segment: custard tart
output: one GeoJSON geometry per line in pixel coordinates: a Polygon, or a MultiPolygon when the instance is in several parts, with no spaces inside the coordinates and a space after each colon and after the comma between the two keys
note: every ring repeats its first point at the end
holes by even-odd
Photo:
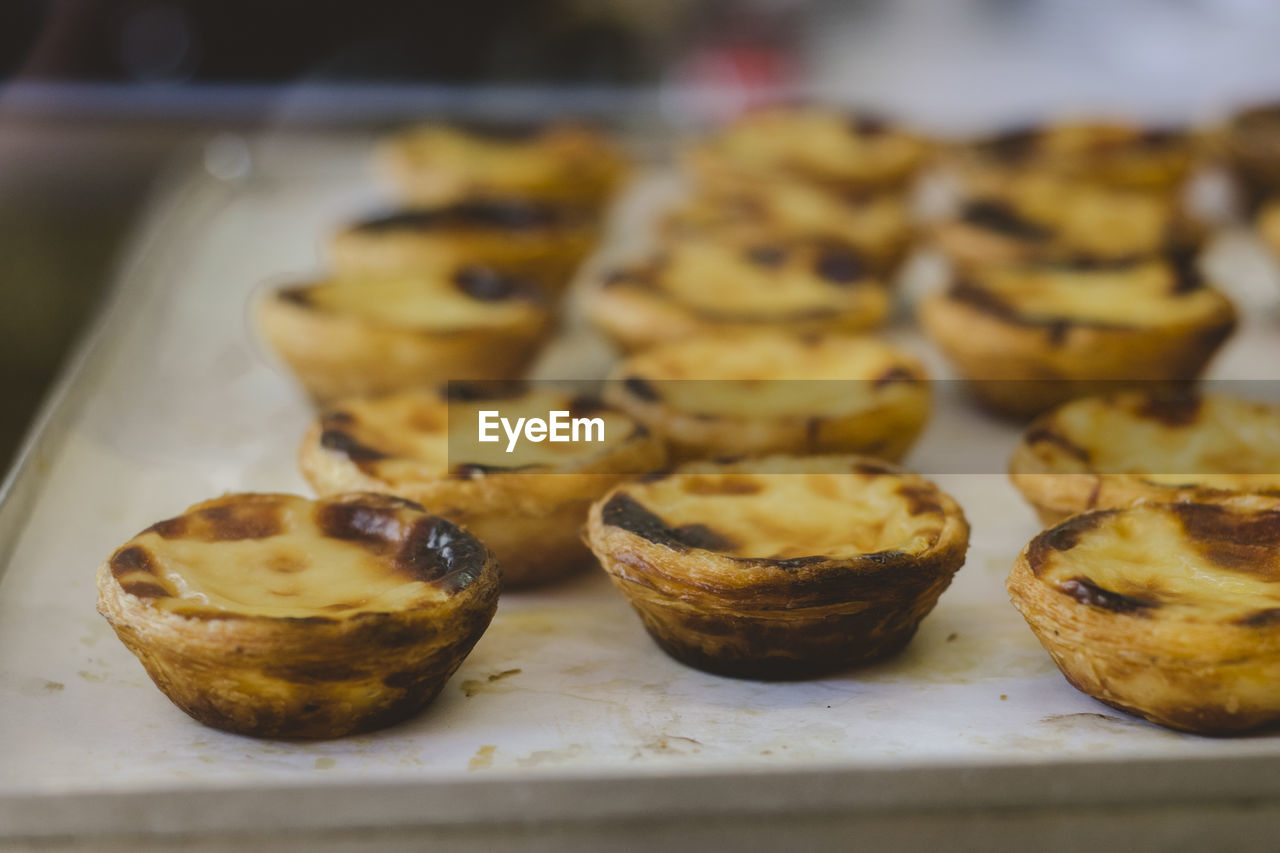
{"type": "Polygon", "coordinates": [[[884,462],[853,456],[772,457],[751,461],[695,463],[619,486],[591,507],[586,540],[617,587],[627,596],[651,636],[664,651],[683,663],[715,673],[744,678],[793,679],[817,676],[883,659],[905,646],[964,561],[969,529],[959,505],[930,482],[884,462]]]}
{"type": "Polygon", "coordinates": [[[926,372],[918,360],[897,348],[869,337],[833,334],[796,336],[778,332],[713,333],[656,346],[619,363],[606,384],[605,399],[664,437],[675,460],[747,455],[856,453],[894,460],[902,458],[917,438],[928,417],[930,398],[926,372]]]}
{"type": "Polygon", "coordinates": [[[674,238],[686,235],[705,235],[733,240],[733,235],[748,232],[818,236],[846,242],[862,256],[876,273],[888,275],[904,257],[914,237],[906,200],[896,194],[832,188],[801,181],[780,179],[764,180],[728,191],[702,190],[667,214],[662,223],[662,232],[674,238]]]}
{"type": "Polygon", "coordinates": [[[120,547],[97,571],[98,609],[161,690],[176,705],[202,724],[241,734],[277,738],[332,738],[392,725],[422,710],[440,691],[486,629],[496,609],[501,574],[493,557],[474,536],[412,503],[382,495],[350,494],[316,502],[285,494],[231,494],[194,505],[183,514],[155,524],[120,547]]]}
{"type": "Polygon", "coordinates": [[[757,181],[777,178],[809,181],[831,188],[884,190],[898,188],[910,181],[933,154],[932,146],[926,140],[877,115],[814,106],[772,107],[748,111],[723,128],[686,148],[684,164],[700,184],[722,190],[754,185],[757,181]]]}
{"type": "Polygon", "coordinates": [[[1241,111],[1231,118],[1224,131],[1224,145],[1227,161],[1242,189],[1246,211],[1252,213],[1263,199],[1280,191],[1280,104],[1263,104],[1241,111]]]}
{"type": "Polygon", "coordinates": [[[1113,121],[1079,121],[1047,124],[1014,129],[974,140],[960,147],[958,161],[969,176],[994,181],[1013,181],[1029,173],[1050,174],[1067,180],[1093,182],[1114,187],[1156,192],[1176,191],[1183,185],[1194,167],[1202,145],[1198,134],[1185,128],[1166,126],[1149,126],[1113,121]]]}
{"type": "Polygon", "coordinates": [[[429,275],[337,278],[279,288],[259,301],[257,322],[264,339],[289,366],[311,396],[320,402],[353,395],[371,395],[456,379],[506,379],[522,374],[553,330],[553,315],[541,290],[534,283],[482,267],[464,267],[451,276],[429,275]]]}
{"type": "Polygon", "coordinates": [[[392,135],[379,148],[377,156],[382,170],[404,200],[418,204],[439,204],[480,197],[520,197],[598,206],[606,201],[627,174],[627,158],[619,146],[606,135],[585,126],[564,123],[543,125],[479,124],[466,125],[423,124],[392,135]]]}
{"type": "Polygon", "coordinates": [[[793,332],[858,331],[883,323],[891,307],[890,293],[855,248],[842,241],[750,232],[727,239],[705,235],[687,235],[666,242],[657,257],[605,273],[586,295],[586,312],[597,328],[622,349],[632,351],[699,333],[720,330],[748,331],[767,327],[793,332]]]}
{"type": "Polygon", "coordinates": [[[580,209],[519,199],[468,199],[446,205],[406,209],[360,221],[336,233],[331,246],[332,264],[338,275],[355,276],[421,274],[451,275],[466,267],[480,266],[523,277],[531,277],[553,292],[561,291],[571,280],[578,265],[594,246],[598,226],[580,209]]]}
{"type": "Polygon", "coordinates": [[[1069,682],[1079,690],[1107,704],[1166,727],[1204,734],[1232,734],[1274,725],[1280,717],[1280,501],[1253,496],[1221,504],[1147,504],[1080,514],[1036,536],[1019,555],[1007,583],[1012,600],[1069,682]]]}
{"type": "Polygon", "coordinates": [[[1025,419],[1076,397],[1129,385],[1189,382],[1196,379],[1236,325],[1235,309],[1223,294],[1207,285],[1190,258],[1174,256],[1117,264],[1042,264],[1013,266],[959,273],[949,287],[922,300],[919,311],[923,326],[982,402],[996,413],[1025,419]]]}
{"type": "Polygon", "coordinates": [[[954,216],[935,225],[934,238],[944,254],[962,269],[1032,261],[1119,262],[1172,251],[1192,251],[1204,241],[1205,230],[1190,219],[1178,203],[1160,195],[1063,180],[1038,173],[1027,176],[999,191],[986,188],[965,193],[954,216]]]}
{"type": "Polygon", "coordinates": [[[1280,406],[1219,395],[1164,395],[1147,392],[1129,392],[1075,400],[1035,420],[1025,432],[1010,461],[1010,478],[1046,525],[1055,524],[1071,515],[1095,508],[1118,508],[1140,503],[1216,502],[1235,494],[1248,493],[1280,497],[1280,406]]]}
{"type": "Polygon", "coordinates": [[[626,414],[607,409],[595,399],[540,384],[452,383],[446,390],[410,391],[371,400],[347,400],[329,409],[307,433],[300,449],[300,467],[308,482],[322,495],[358,490],[392,494],[415,501],[478,535],[502,562],[505,587],[528,587],[560,578],[591,564],[591,556],[579,538],[589,504],[624,477],[658,469],[666,463],[663,444],[626,414]],[[479,441],[482,412],[492,412],[514,425],[520,417],[549,420],[552,412],[564,412],[567,418],[600,419],[599,430],[589,423],[573,442],[531,441],[527,436],[512,445],[504,428],[492,428],[500,440],[488,443],[479,441]]]}

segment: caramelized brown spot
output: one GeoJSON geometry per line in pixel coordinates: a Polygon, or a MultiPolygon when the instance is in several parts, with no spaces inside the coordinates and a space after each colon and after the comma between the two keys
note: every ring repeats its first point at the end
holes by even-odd
{"type": "Polygon", "coordinates": [[[163,598],[172,597],[172,593],[158,582],[137,579],[121,581],[120,585],[125,592],[140,598],[163,598]]]}
{"type": "Polygon", "coordinates": [[[960,214],[960,219],[968,224],[998,233],[1009,238],[1026,242],[1045,242],[1052,236],[1052,229],[1027,219],[1006,202],[989,199],[977,199],[964,204],[960,214]]]}
{"type": "Polygon", "coordinates": [[[763,487],[759,480],[750,477],[729,475],[717,476],[704,476],[692,475],[685,478],[682,484],[682,488],[686,493],[700,495],[750,495],[757,494],[762,491],[763,487]]]}
{"type": "Polygon", "coordinates": [[[1029,566],[1034,574],[1038,576],[1045,570],[1052,551],[1068,551],[1075,547],[1084,535],[1098,528],[1107,519],[1118,511],[1113,509],[1095,511],[1075,516],[1054,527],[1042,532],[1032,539],[1027,548],[1026,557],[1029,566]]]}
{"type": "Polygon", "coordinates": [[[315,521],[321,532],[328,537],[346,541],[352,541],[379,549],[400,537],[401,523],[397,514],[391,508],[375,507],[352,502],[338,503],[321,503],[315,511],[315,521]]]}
{"type": "Polygon", "coordinates": [[[320,445],[324,448],[347,456],[351,461],[356,463],[377,461],[386,458],[386,454],[376,449],[363,444],[346,431],[336,428],[324,428],[320,437],[320,445]]]}
{"type": "Polygon", "coordinates": [[[438,207],[403,210],[365,220],[357,224],[354,230],[366,233],[376,233],[392,231],[424,231],[455,228],[483,228],[519,230],[550,227],[562,223],[566,218],[563,211],[547,205],[515,199],[476,199],[438,207]]]}
{"type": "Polygon", "coordinates": [[[441,518],[426,516],[415,522],[396,556],[396,566],[414,580],[435,584],[449,592],[460,590],[476,579],[487,560],[487,553],[478,540],[455,525],[441,518]]]}
{"type": "Polygon", "coordinates": [[[277,291],[276,297],[281,301],[302,307],[311,307],[313,305],[310,286],[303,285],[283,288],[277,291]]]}
{"type": "Polygon", "coordinates": [[[1225,507],[1208,504],[1188,504],[1175,504],[1170,507],[1198,551],[1208,560],[1223,568],[1256,575],[1270,582],[1280,581],[1280,561],[1277,557],[1277,551],[1280,547],[1280,511],[1266,511],[1251,513],[1234,512],[1225,507]]]}
{"type": "Polygon", "coordinates": [[[189,519],[185,516],[180,516],[161,521],[148,528],[148,532],[153,532],[165,539],[173,539],[183,537],[186,533],[189,527],[189,519]]]}
{"type": "Polygon", "coordinates": [[[627,377],[623,380],[623,386],[628,393],[639,399],[651,402],[659,400],[661,396],[653,383],[639,376],[632,375],[627,377]]]}
{"type": "Polygon", "coordinates": [[[935,490],[926,485],[911,483],[903,483],[897,490],[899,495],[905,499],[908,505],[908,511],[911,515],[934,514],[943,514],[943,509],[935,490]]]}
{"type": "Polygon", "coordinates": [[[597,414],[604,411],[608,408],[599,397],[587,394],[582,394],[574,397],[570,400],[567,407],[571,417],[583,417],[597,414]]]}
{"type": "Polygon", "coordinates": [[[834,284],[845,285],[854,283],[864,276],[865,268],[861,260],[855,252],[848,248],[840,246],[828,246],[821,249],[815,261],[814,269],[817,275],[834,284]]]}
{"type": "Polygon", "coordinates": [[[1152,608],[1160,606],[1158,602],[1150,601],[1110,591],[1083,577],[1078,577],[1060,582],[1057,586],[1059,590],[1083,604],[1120,613],[1139,615],[1152,608]]]}
{"type": "Polygon", "coordinates": [[[1181,427],[1193,424],[1197,419],[1201,409],[1202,402],[1200,396],[1193,394],[1181,394],[1170,396],[1148,397],[1136,411],[1139,416],[1156,421],[1171,427],[1181,427]]]}
{"type": "Polygon", "coordinates": [[[531,282],[508,275],[484,266],[472,265],[458,270],[453,278],[454,283],[460,291],[474,299],[482,301],[502,301],[518,297],[533,298],[537,288],[531,282]]]}
{"type": "Polygon", "coordinates": [[[872,137],[886,134],[891,126],[890,122],[882,116],[864,113],[849,118],[849,128],[855,135],[872,137]]]}
{"type": "Polygon", "coordinates": [[[237,541],[249,539],[263,539],[278,535],[283,531],[283,512],[279,503],[266,501],[238,501],[202,508],[191,514],[192,522],[187,535],[205,541],[237,541]]]}
{"type": "Polygon", "coordinates": [[[145,548],[141,546],[131,546],[118,551],[110,558],[109,567],[114,577],[119,579],[128,574],[135,572],[144,572],[156,575],[158,566],[152,554],[145,548]]]}
{"type": "Polygon", "coordinates": [[[487,381],[465,380],[451,380],[444,386],[444,398],[452,402],[480,401],[517,398],[527,391],[527,383],[521,380],[491,380],[487,381]]]}
{"type": "Polygon", "coordinates": [[[1081,462],[1087,464],[1091,457],[1090,452],[1045,424],[1029,428],[1024,437],[1025,443],[1029,446],[1040,444],[1050,444],[1060,449],[1081,462]]]}
{"type": "Polygon", "coordinates": [[[866,476],[894,475],[899,473],[892,465],[871,460],[863,460],[856,462],[852,469],[855,473],[866,476]]]}
{"type": "Polygon", "coordinates": [[[1243,627],[1264,628],[1280,625],[1280,608],[1267,608],[1252,612],[1236,620],[1235,624],[1243,627]]]}
{"type": "Polygon", "coordinates": [[[679,550],[694,548],[710,550],[730,550],[734,545],[728,538],[702,524],[691,524],[673,528],[631,496],[620,491],[608,500],[602,511],[602,519],[605,524],[631,532],[653,543],[679,550]]]}
{"type": "Polygon", "coordinates": [[[304,555],[285,552],[281,552],[269,555],[264,566],[270,571],[283,574],[292,574],[304,571],[308,568],[309,563],[304,555]]]}
{"type": "Polygon", "coordinates": [[[920,378],[912,371],[905,367],[897,365],[883,372],[873,380],[873,387],[877,389],[881,388],[890,384],[899,383],[912,383],[919,382],[920,378]]]}

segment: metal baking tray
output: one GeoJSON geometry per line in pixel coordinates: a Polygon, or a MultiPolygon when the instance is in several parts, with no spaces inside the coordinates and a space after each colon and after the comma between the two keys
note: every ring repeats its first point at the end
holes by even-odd
{"type": "MultiPolygon", "coordinates": [[[[1189,849],[1264,841],[1280,814],[1280,736],[1210,739],[1168,732],[1100,705],[1068,686],[1006,598],[1004,579],[1018,550],[1039,528],[1000,470],[936,476],[964,507],[974,528],[968,562],[906,651],[889,662],[823,680],[795,683],[738,682],[688,669],[662,654],[600,572],[542,591],[505,595],[491,628],[430,710],[402,725],[375,734],[322,743],[260,741],[208,730],[165,700],[94,609],[93,571],[112,549],[142,528],[203,498],[234,490],[308,491],[295,466],[296,446],[311,413],[299,391],[254,339],[248,305],[263,284],[322,268],[324,237],[345,219],[377,206],[381,196],[367,169],[368,136],[279,137],[219,137],[177,170],[143,218],[108,305],[56,388],[2,494],[0,528],[0,847],[159,846],[397,849],[431,839],[482,850],[495,841],[518,841],[530,848],[615,849],[646,842],[684,850],[720,839],[743,847],[846,847],[862,840],[911,848],[967,840],[980,847],[1073,848],[1085,843],[1189,849]]],[[[1272,378],[1280,368],[1279,288],[1266,255],[1243,234],[1227,233],[1212,249],[1211,266],[1242,308],[1243,328],[1214,366],[1218,377],[1272,378]]],[[[925,473],[944,471],[956,456],[1004,458],[1017,433],[945,393],[910,464],[925,473]]],[[[538,374],[578,378],[604,370],[607,350],[573,319],[538,374]]],[[[672,182],[660,170],[638,181],[616,217],[618,240],[604,251],[622,251],[672,182]]],[[[948,374],[930,348],[902,317],[889,334],[948,374]]],[[[929,270],[925,261],[903,288],[909,298],[929,270]]]]}

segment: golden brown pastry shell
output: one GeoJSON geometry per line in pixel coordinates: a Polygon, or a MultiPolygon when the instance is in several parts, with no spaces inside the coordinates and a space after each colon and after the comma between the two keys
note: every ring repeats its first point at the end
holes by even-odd
{"type": "Polygon", "coordinates": [[[496,142],[519,157],[518,165],[509,157],[470,157],[468,152],[475,147],[491,148],[495,141],[482,134],[475,138],[464,128],[431,125],[408,129],[384,139],[375,152],[376,166],[404,201],[421,204],[442,204],[475,197],[518,197],[595,206],[603,205],[626,177],[629,167],[627,155],[607,135],[582,126],[563,124],[544,127],[522,139],[496,142]]]}
{"type": "Polygon", "coordinates": [[[504,471],[480,472],[468,476],[441,472],[435,475],[394,480],[355,462],[347,454],[321,446],[322,426],[318,422],[309,429],[301,444],[298,461],[305,478],[320,495],[357,491],[390,494],[409,499],[468,529],[489,547],[502,565],[504,588],[515,589],[544,585],[580,571],[594,563],[594,559],[581,540],[581,529],[590,504],[614,485],[633,473],[659,469],[666,463],[665,443],[644,429],[637,431],[631,438],[587,464],[561,472],[504,471]]]}
{"type": "Polygon", "coordinates": [[[655,345],[710,333],[745,334],[768,329],[799,335],[864,331],[883,325],[891,307],[891,296],[888,289],[877,283],[869,281],[858,286],[858,298],[847,310],[819,311],[748,318],[710,314],[645,288],[597,283],[586,296],[586,311],[593,325],[621,350],[628,353],[638,352],[655,345]]]}
{"type": "Polygon", "coordinates": [[[1005,417],[1027,419],[1077,397],[1118,390],[1127,384],[1150,390],[1160,383],[1183,384],[1197,379],[1225,339],[1235,330],[1236,316],[1232,305],[1223,296],[1214,315],[1194,325],[1174,324],[1144,328],[1080,323],[1042,324],[1022,323],[997,315],[942,291],[927,296],[918,308],[920,322],[984,406],[1005,417]]]}
{"type": "MultiPolygon", "coordinates": [[[[480,544],[474,579],[442,602],[423,604],[401,611],[359,613],[344,618],[327,616],[285,617],[210,610],[186,614],[151,607],[149,598],[126,591],[106,561],[97,570],[98,608],[127,648],[136,656],[159,689],[184,712],[205,725],[253,737],[311,739],[334,738],[394,725],[424,709],[438,694],[484,632],[496,610],[501,579],[497,562],[480,544]]],[[[377,504],[387,499],[381,495],[352,495],[337,499],[377,504]]],[[[243,497],[232,495],[195,505],[189,511],[243,497]]]]}
{"type": "MultiPolygon", "coordinates": [[[[1280,718],[1280,622],[1261,620],[1259,624],[1164,619],[1148,611],[1127,612],[1086,604],[1039,578],[1033,568],[1038,552],[1066,550],[1114,513],[1163,510],[1168,505],[1150,504],[1139,507],[1085,512],[1039,534],[1019,554],[1006,584],[1012,601],[1070,684],[1079,690],[1108,705],[1166,727],[1200,734],[1229,735],[1274,726],[1280,718]]],[[[1249,497],[1238,504],[1240,513],[1269,513],[1280,524],[1280,503],[1249,497]]]]}
{"type": "Polygon", "coordinates": [[[665,545],[606,521],[611,501],[627,488],[625,483],[592,505],[585,534],[587,542],[616,587],[627,597],[649,634],[662,649],[678,661],[712,673],[747,679],[784,680],[814,677],[887,658],[906,645],[964,561],[970,530],[959,505],[929,482],[878,460],[825,456],[902,479],[944,512],[945,520],[937,541],[925,553],[879,552],[846,559],[811,558],[789,561],[736,558],[709,550],[665,545]]]}
{"type": "Polygon", "coordinates": [[[412,387],[438,384],[453,380],[484,380],[517,378],[523,374],[554,330],[552,314],[545,306],[532,304],[520,321],[500,326],[434,330],[392,326],[350,314],[319,309],[290,299],[282,292],[274,292],[260,299],[256,318],[260,334],[289,367],[312,399],[320,404],[347,396],[373,396],[412,387]]]}

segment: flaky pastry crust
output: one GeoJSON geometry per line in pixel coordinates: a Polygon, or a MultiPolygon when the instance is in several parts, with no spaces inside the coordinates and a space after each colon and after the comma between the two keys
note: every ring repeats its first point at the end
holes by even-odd
{"type": "Polygon", "coordinates": [[[625,414],[607,409],[594,400],[544,386],[505,389],[483,384],[471,389],[454,384],[452,401],[445,391],[414,390],[372,400],[347,400],[334,405],[306,432],[298,457],[303,475],[320,495],[357,490],[397,495],[414,501],[476,533],[498,557],[507,588],[539,586],[583,569],[593,561],[579,536],[588,505],[624,477],[662,468],[667,458],[663,442],[625,414]],[[494,444],[477,444],[477,420],[480,409],[497,410],[514,421],[516,416],[546,417],[550,410],[566,410],[573,415],[604,418],[604,443],[561,445],[523,443],[514,454],[505,454],[504,441],[494,444]]]}
{"type": "Polygon", "coordinates": [[[427,276],[335,279],[280,288],[264,296],[257,305],[258,331],[292,371],[311,397],[319,404],[346,396],[366,396],[455,380],[511,379],[522,375],[554,329],[552,311],[536,286],[483,268],[468,267],[452,277],[427,276]]]}
{"type": "Polygon", "coordinates": [[[1012,600],[1069,682],[1083,692],[1109,705],[1170,728],[1206,734],[1231,734],[1274,725],[1280,718],[1280,570],[1280,501],[1252,496],[1218,504],[1152,504],[1080,514],[1036,536],[1019,555],[1007,583],[1012,600]]]}
{"type": "Polygon", "coordinates": [[[671,473],[622,484],[591,506],[586,540],[615,584],[625,594],[657,644],[678,661],[712,672],[743,678],[784,679],[811,677],[882,659],[904,647],[964,561],[969,528],[958,505],[928,481],[883,462],[852,456],[775,457],[751,461],[688,464],[671,473]]]}
{"type": "Polygon", "coordinates": [[[196,504],[183,514],[151,526],[120,548],[97,570],[98,609],[165,695],[200,723],[240,734],[278,738],[332,738],[388,726],[421,711],[440,691],[483,633],[496,610],[500,579],[495,559],[479,541],[456,525],[424,513],[418,505],[381,495],[353,494],[315,502],[282,494],[234,494],[196,504]]]}
{"type": "Polygon", "coordinates": [[[586,295],[586,310],[593,324],[623,350],[632,351],[712,331],[749,331],[767,328],[797,333],[864,330],[882,324],[891,304],[889,291],[851,244],[829,239],[760,233],[754,230],[727,238],[703,234],[671,235],[652,260],[606,273],[586,295]]]}
{"type": "Polygon", "coordinates": [[[1218,395],[1164,396],[1147,392],[1131,392],[1076,400],[1035,420],[1025,431],[1010,460],[1010,479],[1046,525],[1056,524],[1074,514],[1093,509],[1119,508],[1142,503],[1213,503],[1241,493],[1280,497],[1280,407],[1218,395]]]}
{"type": "Polygon", "coordinates": [[[520,197],[598,206],[604,204],[626,176],[629,161],[622,149],[605,134],[580,125],[556,124],[523,128],[471,127],[425,124],[402,131],[386,139],[377,149],[377,165],[405,201],[420,204],[444,204],[467,198],[492,197],[520,197]]]}
{"type": "Polygon", "coordinates": [[[1216,351],[1235,329],[1236,311],[1224,295],[1205,284],[1193,264],[1179,256],[1115,265],[1030,265],[959,274],[949,288],[924,298],[918,310],[921,323],[985,406],[1006,417],[1028,418],[1071,399],[1128,385],[1151,388],[1161,383],[1188,383],[1198,378],[1216,351]]]}
{"type": "Polygon", "coordinates": [[[836,334],[800,336],[762,331],[746,333],[716,333],[654,346],[616,365],[606,384],[605,398],[666,439],[674,461],[732,456],[758,456],[774,454],[856,453],[897,461],[911,448],[928,418],[930,397],[925,370],[918,360],[903,351],[869,337],[836,334]]]}

